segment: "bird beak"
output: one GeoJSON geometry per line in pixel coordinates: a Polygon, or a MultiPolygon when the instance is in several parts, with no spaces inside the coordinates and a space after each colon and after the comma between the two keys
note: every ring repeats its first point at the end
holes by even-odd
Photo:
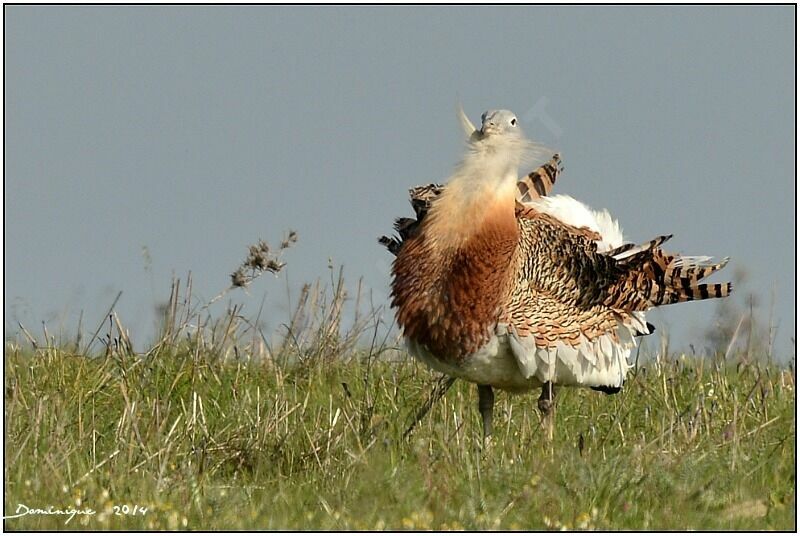
{"type": "Polygon", "coordinates": [[[498,131],[497,127],[493,124],[483,124],[480,130],[479,131],[481,136],[484,137],[488,135],[494,134],[498,131]]]}

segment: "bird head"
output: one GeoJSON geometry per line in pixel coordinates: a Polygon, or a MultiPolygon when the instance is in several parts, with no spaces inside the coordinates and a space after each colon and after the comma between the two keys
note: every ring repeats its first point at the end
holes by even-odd
{"type": "Polygon", "coordinates": [[[527,139],[519,124],[519,119],[512,111],[500,109],[492,109],[482,113],[480,127],[473,126],[459,104],[458,115],[463,131],[467,138],[467,150],[456,174],[473,175],[478,182],[485,182],[488,177],[502,178],[504,182],[509,176],[513,187],[517,177],[518,166],[532,163],[540,158],[543,152],[538,144],[527,139]]]}
{"type": "Polygon", "coordinates": [[[513,112],[506,110],[490,110],[483,113],[481,117],[482,123],[479,132],[484,139],[497,136],[510,136],[516,138],[521,137],[521,132],[518,126],[518,120],[516,116],[513,112]]]}

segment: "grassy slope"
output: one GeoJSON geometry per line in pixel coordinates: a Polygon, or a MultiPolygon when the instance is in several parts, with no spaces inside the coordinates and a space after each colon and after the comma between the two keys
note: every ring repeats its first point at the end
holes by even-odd
{"type": "Polygon", "coordinates": [[[401,438],[411,416],[429,394],[435,376],[414,362],[368,364],[363,356],[335,362],[316,359],[310,364],[279,367],[271,363],[237,364],[185,349],[155,352],[151,357],[118,354],[89,359],[54,349],[32,353],[8,347],[5,354],[5,515],[13,514],[18,505],[94,508],[96,516],[78,516],[67,526],[59,516],[30,516],[4,521],[6,529],[282,529],[539,529],[556,528],[641,529],[793,529],[795,525],[795,391],[790,373],[761,365],[727,366],[711,360],[680,359],[641,370],[618,396],[566,389],[559,392],[555,438],[551,446],[543,443],[534,395],[497,397],[495,441],[487,452],[475,446],[480,430],[474,387],[459,381],[406,441],[401,438]],[[114,516],[113,505],[147,506],[146,515],[114,516]]]}

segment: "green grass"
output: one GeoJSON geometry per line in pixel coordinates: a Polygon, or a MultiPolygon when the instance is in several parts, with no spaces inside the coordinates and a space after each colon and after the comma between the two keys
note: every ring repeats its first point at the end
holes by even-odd
{"type": "Polygon", "coordinates": [[[535,393],[516,396],[497,393],[494,441],[488,450],[479,448],[480,427],[475,387],[458,381],[405,441],[403,433],[437,378],[423,366],[404,358],[393,362],[371,358],[362,350],[337,350],[330,359],[322,349],[296,362],[239,359],[192,341],[159,346],[145,355],[134,355],[122,344],[108,346],[105,356],[86,357],[62,348],[21,349],[17,343],[5,345],[5,516],[14,514],[20,503],[32,508],[92,508],[96,515],[77,515],[66,525],[66,516],[30,515],[4,521],[5,529],[445,529],[795,529],[795,387],[792,373],[777,366],[675,356],[659,365],[650,361],[615,397],[586,390],[562,389],[557,396],[555,440],[547,445],[540,428],[535,393]],[[114,515],[121,505],[146,507],[145,515],[114,515]]]}

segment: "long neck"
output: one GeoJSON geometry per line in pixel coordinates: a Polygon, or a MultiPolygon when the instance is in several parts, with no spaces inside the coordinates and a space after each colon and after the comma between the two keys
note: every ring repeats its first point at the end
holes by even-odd
{"type": "Polygon", "coordinates": [[[437,247],[443,250],[457,249],[464,246],[475,234],[481,232],[486,225],[499,225],[507,226],[514,223],[514,212],[516,191],[517,169],[516,162],[508,160],[507,155],[502,154],[490,155],[481,154],[466,158],[448,183],[441,197],[434,202],[423,224],[423,231],[427,239],[435,243],[437,247]]]}

